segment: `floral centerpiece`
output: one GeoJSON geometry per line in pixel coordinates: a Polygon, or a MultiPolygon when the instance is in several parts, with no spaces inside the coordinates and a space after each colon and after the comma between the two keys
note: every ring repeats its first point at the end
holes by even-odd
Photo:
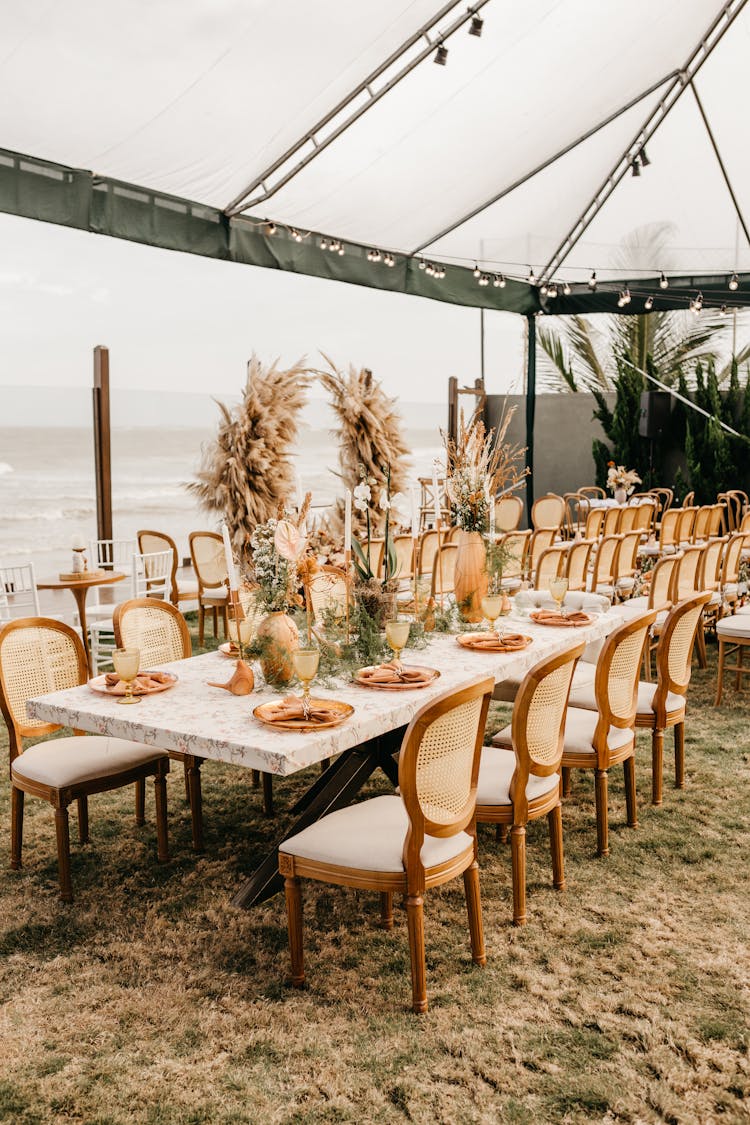
{"type": "Polygon", "coordinates": [[[476,622],[482,620],[481,599],[487,591],[488,572],[492,573],[494,583],[499,590],[505,561],[503,548],[498,548],[489,532],[494,520],[489,517],[498,493],[509,492],[528,472],[522,463],[523,450],[505,440],[513,413],[511,409],[505,415],[497,431],[487,431],[481,417],[477,413],[467,427],[462,413],[456,440],[444,436],[447,463],[446,488],[453,522],[462,529],[458,537],[454,584],[455,597],[464,620],[476,622]]]}
{"type": "Polygon", "coordinates": [[[641,479],[635,470],[628,470],[622,465],[618,465],[613,461],[608,462],[607,486],[613,493],[615,499],[622,503],[633,493],[636,484],[642,483],[641,479]],[[622,494],[618,498],[618,493],[622,494]]]}
{"type": "Polygon", "coordinates": [[[251,537],[253,576],[257,585],[256,603],[267,614],[258,629],[257,635],[261,648],[261,665],[266,679],[274,683],[284,684],[289,682],[294,674],[292,654],[299,646],[299,632],[289,613],[305,604],[299,590],[308,577],[306,570],[315,565],[314,559],[307,557],[307,539],[302,530],[311,499],[309,493],[296,520],[289,517],[281,506],[277,516],[257,526],[251,537]]]}
{"type": "Polygon", "coordinates": [[[399,566],[393,539],[393,529],[407,521],[407,501],[403,492],[391,493],[391,477],[390,466],[383,466],[382,470],[385,483],[379,490],[375,479],[367,474],[365,468],[360,466],[360,482],[353,491],[353,507],[364,516],[366,532],[363,543],[354,537],[351,545],[357,595],[374,621],[381,623],[386,610],[394,603],[398,580],[399,566]],[[382,575],[379,568],[380,544],[373,544],[373,524],[384,515],[382,575]]]}

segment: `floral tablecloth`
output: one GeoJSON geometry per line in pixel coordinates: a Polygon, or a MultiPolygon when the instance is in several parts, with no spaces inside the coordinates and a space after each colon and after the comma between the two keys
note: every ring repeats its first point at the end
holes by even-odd
{"type": "Polygon", "coordinates": [[[442,675],[427,688],[398,692],[384,692],[361,687],[349,681],[330,688],[313,687],[313,695],[347,701],[355,708],[353,716],[338,727],[307,733],[277,731],[258,722],[251,712],[260,703],[280,697],[266,687],[240,698],[208,685],[208,681],[225,682],[231,676],[233,663],[215,652],[162,666],[178,676],[178,683],[171,690],[142,699],[137,707],[121,707],[115,700],[82,686],[34,698],[27,704],[28,716],[94,733],[132,739],[195,756],[222,761],[285,776],[408,723],[422,706],[444,693],[457,690],[490,675],[497,681],[520,678],[539,660],[581,642],[599,640],[624,619],[615,609],[600,615],[588,626],[573,630],[547,629],[515,615],[505,620],[508,631],[521,631],[534,638],[527,650],[505,654],[468,651],[458,645],[454,636],[435,633],[426,648],[405,652],[403,661],[437,668],[442,675]]]}

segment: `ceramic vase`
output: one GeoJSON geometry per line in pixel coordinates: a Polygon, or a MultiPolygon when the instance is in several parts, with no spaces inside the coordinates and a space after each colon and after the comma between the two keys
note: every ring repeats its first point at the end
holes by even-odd
{"type": "Polygon", "coordinates": [[[463,620],[472,624],[482,621],[481,601],[487,590],[488,580],[486,568],[486,560],[485,543],[479,531],[470,532],[463,530],[458,533],[454,577],[454,596],[463,620]]]}
{"type": "Polygon", "coordinates": [[[617,503],[621,505],[625,504],[627,500],[627,491],[623,488],[619,488],[614,491],[614,498],[617,503]]]}
{"type": "Polygon", "coordinates": [[[294,676],[293,653],[299,646],[299,634],[296,624],[286,613],[279,611],[268,614],[263,620],[257,630],[257,637],[264,647],[260,661],[264,677],[269,683],[281,685],[288,684],[294,676]]]}

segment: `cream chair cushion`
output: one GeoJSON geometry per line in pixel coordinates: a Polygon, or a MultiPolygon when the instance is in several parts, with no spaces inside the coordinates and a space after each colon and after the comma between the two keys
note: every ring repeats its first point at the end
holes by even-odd
{"type": "MultiPolygon", "coordinates": [[[[511,805],[510,785],[516,764],[515,754],[507,749],[494,745],[483,748],[480,763],[477,794],[477,805],[511,805]]],[[[560,780],[559,773],[542,777],[530,775],[526,788],[526,797],[530,801],[542,796],[558,786],[560,780]]]]}
{"type": "Polygon", "coordinates": [[[202,601],[205,603],[215,603],[218,605],[228,602],[229,592],[226,588],[222,589],[212,589],[204,590],[202,597],[202,601]]]}
{"type": "MultiPolygon", "coordinates": [[[[594,711],[598,710],[596,702],[593,681],[588,684],[580,681],[576,684],[575,675],[569,698],[569,706],[594,711]]],[[[658,684],[640,681],[638,687],[637,714],[642,715],[653,715],[652,701],[658,684]]],[[[669,692],[667,698],[666,705],[668,714],[685,710],[685,698],[675,693],[669,692]]]]}
{"type": "MultiPolygon", "coordinates": [[[[405,806],[399,796],[379,796],[347,807],[327,815],[280,844],[279,852],[331,865],[350,867],[359,870],[398,873],[404,871],[402,853],[409,822],[405,806]]],[[[472,839],[467,833],[460,832],[453,836],[442,838],[426,836],[420,857],[426,869],[434,867],[453,858],[472,846],[472,839]]]]}
{"type": "Polygon", "coordinates": [[[750,621],[747,620],[747,615],[737,615],[720,618],[716,625],[716,630],[717,636],[723,639],[735,640],[750,639],[750,621]]]}
{"type": "Polygon", "coordinates": [[[62,788],[113,775],[168,756],[164,750],[136,742],[102,736],[71,736],[32,745],[13,761],[11,769],[12,778],[34,782],[55,788],[62,788]]]}
{"type": "MultiPolygon", "coordinates": [[[[594,756],[592,742],[598,716],[596,711],[569,707],[566,718],[564,747],[565,751],[590,754],[594,756]]],[[[610,727],[608,742],[609,748],[613,751],[629,743],[633,737],[633,732],[629,729],[610,727]]],[[[512,748],[510,724],[492,738],[492,746],[512,748]]]]}
{"type": "Polygon", "coordinates": [[[177,585],[178,594],[181,598],[198,597],[199,589],[198,584],[189,582],[187,583],[178,582],[177,585]]]}

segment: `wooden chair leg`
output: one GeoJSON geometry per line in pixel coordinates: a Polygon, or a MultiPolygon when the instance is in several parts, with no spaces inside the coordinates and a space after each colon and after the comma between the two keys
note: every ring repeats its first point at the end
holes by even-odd
{"type": "Polygon", "coordinates": [[[393,892],[381,892],[380,897],[380,919],[382,928],[389,930],[393,929],[394,924],[393,905],[393,892]]]}
{"type": "Polygon", "coordinates": [[[652,805],[661,806],[663,798],[663,756],[664,730],[654,729],[652,733],[652,805]]]}
{"type": "Polygon", "coordinates": [[[463,875],[469,926],[472,955],[472,959],[475,964],[482,966],[486,965],[486,955],[484,939],[478,864],[475,860],[463,875]]]}
{"type": "Polygon", "coordinates": [[[674,730],[675,775],[675,788],[680,789],[684,789],[684,721],[675,725],[674,730]]]}
{"type": "Polygon", "coordinates": [[[636,791],[635,768],[635,757],[634,754],[623,761],[625,794],[626,798],[626,814],[628,827],[636,828],[638,824],[637,819],[637,806],[636,791]]]}
{"type": "Polygon", "coordinates": [[[742,690],[743,660],[743,646],[740,642],[737,647],[737,660],[735,682],[735,688],[738,692],[742,690]]]}
{"type": "Polygon", "coordinates": [[[222,617],[223,635],[225,641],[228,637],[228,608],[226,604],[222,608],[222,617]]]}
{"type": "Polygon", "coordinates": [[[272,774],[262,771],[261,775],[263,795],[263,807],[265,815],[270,816],[274,816],[273,791],[273,781],[272,774]]]}
{"type": "Polygon", "coordinates": [[[69,827],[68,807],[55,807],[55,821],[57,844],[60,897],[63,902],[69,903],[73,901],[71,877],[69,827]]]}
{"type": "Polygon", "coordinates": [[[165,862],[169,861],[167,813],[166,771],[162,766],[154,778],[157,838],[157,853],[159,862],[165,862]]]}
{"type": "Polygon", "coordinates": [[[566,798],[570,796],[571,788],[571,767],[562,767],[562,796],[566,798]]]}
{"type": "Polygon", "coordinates": [[[608,771],[596,769],[595,774],[595,796],[597,831],[597,854],[601,856],[609,856],[608,835],[608,771]]]}
{"type": "Polygon", "coordinates": [[[509,826],[506,824],[497,824],[496,829],[496,841],[501,844],[506,844],[508,840],[509,830],[509,826]]]}
{"type": "Polygon", "coordinates": [[[547,817],[548,821],[553,877],[553,886],[560,891],[565,887],[562,818],[561,805],[559,804],[549,812],[547,817]]]}
{"type": "Polygon", "coordinates": [[[203,852],[204,848],[203,838],[201,766],[204,759],[190,756],[185,759],[188,778],[188,789],[191,815],[192,845],[195,852],[203,852]]]}
{"type": "Polygon", "coordinates": [[[78,823],[79,841],[82,846],[90,842],[89,831],[88,800],[86,795],[77,799],[78,823]]]}
{"type": "Polygon", "coordinates": [[[513,904],[513,923],[518,926],[525,925],[527,921],[526,908],[526,826],[514,824],[511,830],[513,904]]]}
{"type": "Polygon", "coordinates": [[[291,968],[291,982],[294,987],[301,988],[305,982],[303,943],[303,919],[300,878],[287,876],[284,881],[287,912],[288,931],[291,968]]]}
{"type": "Polygon", "coordinates": [[[199,603],[198,615],[199,619],[199,646],[204,647],[205,623],[205,608],[203,604],[199,603]]]}
{"type": "Polygon", "coordinates": [[[428,1007],[426,989],[426,965],[424,931],[423,896],[408,894],[406,901],[409,943],[410,949],[412,989],[412,1007],[414,1012],[421,1014],[426,1012],[428,1007]]]}
{"type": "Polygon", "coordinates": [[[23,791],[13,786],[11,793],[11,852],[10,865],[13,870],[21,869],[22,861],[23,820],[24,810],[24,799],[25,795],[23,791]]]}
{"type": "Polygon", "coordinates": [[[645,682],[651,682],[651,667],[650,644],[650,638],[644,649],[643,660],[643,678],[645,682]]]}
{"type": "Polygon", "coordinates": [[[705,629],[703,619],[699,623],[696,638],[696,649],[698,656],[698,661],[700,669],[704,669],[708,666],[705,634],[705,629]]]}
{"type": "Polygon", "coordinates": [[[218,639],[218,606],[214,605],[212,609],[212,617],[213,635],[214,639],[218,639]]]}
{"type": "Polygon", "coordinates": [[[135,782],[135,815],[136,825],[140,827],[145,824],[145,780],[141,778],[135,782]]]}
{"type": "Polygon", "coordinates": [[[718,671],[717,690],[714,706],[719,706],[722,696],[724,666],[725,658],[725,642],[719,637],[718,671]]]}

